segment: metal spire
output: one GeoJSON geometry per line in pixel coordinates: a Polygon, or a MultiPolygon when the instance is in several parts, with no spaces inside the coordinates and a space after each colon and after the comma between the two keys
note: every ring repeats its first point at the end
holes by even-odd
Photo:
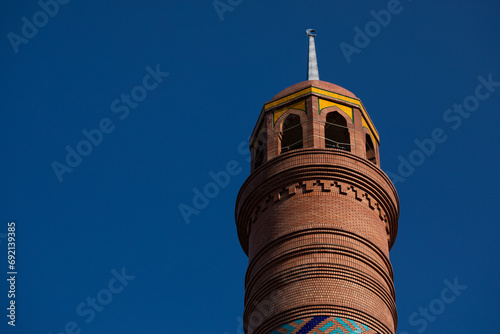
{"type": "Polygon", "coordinates": [[[319,72],[316,53],[315,44],[314,37],[315,39],[316,34],[314,29],[307,29],[306,32],[307,36],[309,36],[309,45],[308,66],[308,70],[307,77],[308,75],[308,80],[319,80],[319,72]]]}

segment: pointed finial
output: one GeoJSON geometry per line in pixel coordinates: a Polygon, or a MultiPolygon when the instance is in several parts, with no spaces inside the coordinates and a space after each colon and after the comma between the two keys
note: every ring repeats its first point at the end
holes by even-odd
{"type": "Polygon", "coordinates": [[[316,53],[314,37],[315,39],[316,35],[316,34],[314,29],[307,29],[306,32],[307,36],[309,36],[309,44],[308,67],[308,80],[319,80],[319,72],[316,53]]]}

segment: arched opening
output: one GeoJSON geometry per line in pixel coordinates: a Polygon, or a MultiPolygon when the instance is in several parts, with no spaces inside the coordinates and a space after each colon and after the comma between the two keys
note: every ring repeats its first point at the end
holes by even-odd
{"type": "Polygon", "coordinates": [[[325,128],[325,148],[335,148],[344,150],[351,151],[350,143],[350,139],[349,128],[348,130],[346,119],[337,112],[332,112],[327,115],[326,119],[325,128]]]}
{"type": "Polygon", "coordinates": [[[369,134],[366,134],[366,140],[365,138],[366,146],[365,144],[366,150],[366,158],[370,161],[375,164],[377,163],[376,159],[376,155],[373,143],[369,134]]]}
{"type": "Polygon", "coordinates": [[[291,114],[284,120],[283,127],[281,143],[281,153],[287,152],[291,150],[303,148],[303,138],[302,127],[300,121],[300,116],[293,114],[291,114]]]}
{"type": "Polygon", "coordinates": [[[257,144],[255,148],[254,168],[258,168],[264,161],[265,152],[265,148],[264,144],[262,140],[258,140],[257,144]]]}

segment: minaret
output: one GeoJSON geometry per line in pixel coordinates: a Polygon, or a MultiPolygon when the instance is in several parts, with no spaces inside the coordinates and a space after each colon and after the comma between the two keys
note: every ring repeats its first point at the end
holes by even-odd
{"type": "Polygon", "coordinates": [[[308,80],[286,88],[264,105],[250,139],[251,173],[241,188],[237,199],[235,216],[240,244],[250,260],[245,279],[244,329],[247,334],[366,333],[395,334],[397,323],[392,267],[389,258],[389,251],[396,239],[399,213],[399,201],[395,188],[385,173],[380,169],[379,146],[379,135],[362,102],[351,92],[337,85],[319,80],[314,41],[314,30],[308,30],[309,42],[308,80]]]}

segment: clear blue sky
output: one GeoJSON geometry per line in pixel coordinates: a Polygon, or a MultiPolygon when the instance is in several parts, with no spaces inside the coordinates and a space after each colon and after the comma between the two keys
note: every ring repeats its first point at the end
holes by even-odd
{"type": "Polygon", "coordinates": [[[316,44],[321,78],[349,89],[362,100],[381,136],[381,168],[405,180],[395,181],[401,204],[398,237],[390,255],[395,274],[399,323],[398,333],[496,332],[500,297],[498,188],[500,100],[500,83],[499,6],[494,0],[462,1],[341,1],[231,1],[236,5],[218,14],[211,1],[151,1],[131,2],[74,1],[46,8],[54,17],[38,13],[42,7],[35,1],[4,2],[0,16],[1,175],[0,248],[0,333],[57,333],[79,329],[83,333],[183,333],[240,334],[238,319],[243,313],[244,275],[248,261],[237,240],[233,209],[238,190],[249,173],[248,155],[240,150],[253,128],[263,105],[281,90],[306,78],[307,28],[317,29],[316,44]],[[186,223],[178,208],[180,204],[193,205],[194,188],[202,190],[211,180],[209,173],[225,170],[230,161],[237,165],[229,183],[186,223]],[[15,220],[17,237],[16,328],[7,325],[7,245],[4,233],[10,220],[15,220]],[[425,155],[419,153],[415,140],[423,141],[439,130],[446,139],[425,155]],[[389,8],[393,11],[390,21],[377,26],[371,13],[389,8]],[[442,300],[441,292],[456,279],[462,290],[442,300]],[[356,37],[356,27],[364,31],[367,24],[372,36],[369,42],[356,37]],[[411,160],[419,166],[398,173],[402,159],[411,160]],[[107,304],[92,312],[87,298],[97,298],[107,304]],[[79,159],[73,155],[66,162],[67,148],[87,154],[79,159]],[[447,110],[466,101],[471,112],[447,110]],[[419,309],[431,306],[438,315],[421,316],[419,309]],[[354,46],[358,50],[346,57],[340,44],[354,46]],[[96,144],[85,144],[84,129],[96,144]],[[478,89],[480,78],[494,82],[478,89]]]}

